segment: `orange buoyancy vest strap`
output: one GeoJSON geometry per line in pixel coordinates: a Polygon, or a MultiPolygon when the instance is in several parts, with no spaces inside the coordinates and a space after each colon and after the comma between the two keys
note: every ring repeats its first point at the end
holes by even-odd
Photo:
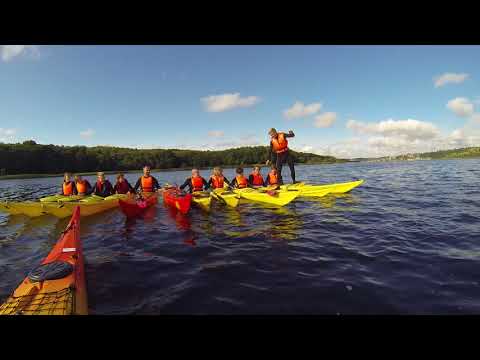
{"type": "Polygon", "coordinates": [[[273,146],[273,150],[277,153],[282,153],[288,150],[288,141],[286,138],[284,133],[278,133],[278,134],[277,138],[273,138],[271,141],[273,146]]]}
{"type": "Polygon", "coordinates": [[[278,174],[276,172],[272,171],[269,174],[269,183],[270,185],[274,185],[278,184],[278,174]]]}
{"type": "Polygon", "coordinates": [[[212,178],[212,184],[214,189],[220,188],[224,188],[224,178],[223,176],[219,176],[213,175],[212,178]]]}
{"type": "Polygon", "coordinates": [[[251,174],[253,178],[252,185],[259,186],[263,186],[264,182],[264,180],[261,174],[255,174],[253,173],[251,174]]]}
{"type": "Polygon", "coordinates": [[[78,194],[85,194],[87,191],[87,185],[86,180],[84,180],[76,182],[76,185],[78,194]]]}
{"type": "Polygon", "coordinates": [[[237,175],[236,177],[237,185],[238,188],[244,188],[248,186],[248,182],[245,176],[241,175],[237,175]]]}
{"type": "Polygon", "coordinates": [[[153,192],[153,179],[151,176],[147,177],[146,177],[142,175],[141,179],[141,183],[142,191],[145,192],[153,192]]]}
{"type": "Polygon", "coordinates": [[[192,189],[192,191],[201,191],[203,190],[204,182],[203,178],[201,176],[197,176],[195,177],[191,177],[192,189]]]}
{"type": "Polygon", "coordinates": [[[73,195],[73,181],[72,183],[71,181],[67,183],[63,182],[63,195],[68,195],[66,196],[73,195]]]}

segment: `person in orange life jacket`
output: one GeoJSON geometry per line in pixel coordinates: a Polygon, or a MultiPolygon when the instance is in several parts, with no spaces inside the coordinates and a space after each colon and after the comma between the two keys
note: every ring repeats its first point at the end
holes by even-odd
{"type": "Polygon", "coordinates": [[[231,185],[229,181],[224,177],[222,168],[220,167],[214,167],[213,172],[213,173],[210,177],[208,184],[208,186],[212,188],[212,189],[223,188],[225,183],[230,186],[231,185]]]}
{"type": "Polygon", "coordinates": [[[77,175],[74,177],[75,181],[75,185],[77,190],[77,194],[80,195],[89,195],[92,190],[92,187],[88,180],[84,179],[83,179],[81,175],[77,175]]]}
{"type": "Polygon", "coordinates": [[[76,195],[78,194],[77,189],[75,185],[75,182],[70,179],[72,178],[71,173],[65,173],[64,175],[64,179],[62,185],[61,195],[68,196],[76,195]]]}
{"type": "Polygon", "coordinates": [[[243,168],[239,167],[236,170],[236,176],[232,181],[231,186],[234,188],[243,189],[241,188],[246,188],[250,185],[248,179],[244,176],[244,172],[243,168]]]}
{"type": "Polygon", "coordinates": [[[252,173],[249,176],[249,182],[250,186],[255,187],[261,187],[265,186],[265,181],[260,171],[262,169],[258,166],[255,166],[252,173]]]}
{"type": "Polygon", "coordinates": [[[189,191],[190,193],[198,191],[202,191],[208,189],[209,186],[207,182],[200,174],[199,170],[195,168],[193,169],[192,170],[192,176],[186,179],[184,183],[180,186],[180,189],[183,190],[188,186],[189,188],[188,192],[189,191]]]}
{"type": "Polygon", "coordinates": [[[289,133],[277,132],[275,128],[271,128],[268,133],[271,137],[270,145],[269,160],[266,161],[267,166],[270,163],[275,163],[278,172],[279,178],[279,183],[283,185],[282,172],[282,168],[284,164],[288,164],[290,170],[291,176],[293,183],[296,183],[294,163],[293,158],[289,151],[287,138],[291,138],[295,136],[292,130],[289,130],[289,133]]]}
{"type": "Polygon", "coordinates": [[[125,179],[124,174],[120,173],[117,177],[117,180],[113,190],[115,194],[123,194],[132,193],[135,191],[134,190],[128,181],[125,179]]]}
{"type": "Polygon", "coordinates": [[[271,186],[276,185],[280,185],[280,178],[279,173],[275,165],[273,165],[271,166],[271,170],[268,174],[265,183],[265,185],[271,186]]]}
{"type": "Polygon", "coordinates": [[[144,166],[143,171],[143,175],[139,178],[134,187],[134,191],[137,192],[140,187],[142,192],[152,192],[156,191],[160,189],[160,186],[156,178],[150,175],[150,167],[148,166],[144,166]]]}
{"type": "Polygon", "coordinates": [[[105,176],[103,172],[98,172],[97,175],[97,180],[94,186],[92,193],[95,195],[103,197],[107,197],[111,195],[113,195],[113,187],[109,180],[105,179],[105,176]]]}

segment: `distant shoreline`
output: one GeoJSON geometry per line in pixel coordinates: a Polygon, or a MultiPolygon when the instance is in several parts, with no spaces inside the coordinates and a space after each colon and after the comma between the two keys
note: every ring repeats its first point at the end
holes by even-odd
{"type": "MultiPolygon", "coordinates": [[[[20,174],[8,175],[0,176],[0,180],[31,179],[40,178],[63,177],[63,172],[58,174],[20,174]]],[[[164,172],[183,171],[187,171],[192,169],[192,167],[187,167],[183,168],[179,168],[157,169],[151,169],[151,172],[164,172]]],[[[141,173],[143,169],[135,169],[137,170],[114,171],[102,171],[107,175],[117,174],[122,173],[126,174],[129,173],[141,173]]],[[[89,176],[96,175],[97,171],[92,172],[74,172],[73,175],[89,176]]],[[[330,163],[299,163],[295,165],[324,165],[342,163],[340,162],[332,162],[330,163]]],[[[268,167],[267,165],[263,164],[245,164],[241,167],[250,168],[255,166],[268,167]]],[[[234,169],[238,166],[227,165],[229,166],[222,166],[223,169],[234,169]]],[[[213,167],[199,167],[200,170],[205,170],[210,169],[213,167]]]]}

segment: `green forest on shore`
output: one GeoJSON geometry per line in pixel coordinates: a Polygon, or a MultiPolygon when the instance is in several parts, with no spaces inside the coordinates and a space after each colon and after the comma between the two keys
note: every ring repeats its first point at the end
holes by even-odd
{"type": "MultiPolygon", "coordinates": [[[[267,158],[269,149],[265,146],[245,147],[215,151],[186,150],[172,149],[138,149],[102,146],[89,147],[83,146],[63,146],[38,144],[30,140],[22,143],[12,144],[0,144],[0,178],[43,176],[62,173],[68,171],[79,173],[87,173],[99,171],[113,172],[118,171],[138,171],[146,164],[155,169],[181,169],[195,167],[203,168],[217,166],[246,166],[256,164],[263,164],[267,158]]],[[[323,164],[349,161],[328,156],[291,151],[296,163],[301,164],[323,164]]]]}

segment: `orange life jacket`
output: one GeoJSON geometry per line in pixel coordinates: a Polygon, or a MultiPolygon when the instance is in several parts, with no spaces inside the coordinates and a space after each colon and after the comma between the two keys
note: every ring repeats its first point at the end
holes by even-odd
{"type": "Polygon", "coordinates": [[[77,181],[76,184],[77,191],[79,195],[83,195],[86,194],[87,190],[87,184],[86,180],[81,180],[83,181],[77,181]]]}
{"type": "Polygon", "coordinates": [[[204,180],[201,176],[197,176],[195,177],[191,177],[192,189],[192,191],[202,191],[203,189],[204,184],[204,180]]]}
{"type": "Polygon", "coordinates": [[[67,183],[63,182],[63,195],[64,195],[68,196],[73,195],[73,181],[72,183],[71,181],[67,183]]]}
{"type": "Polygon", "coordinates": [[[253,178],[252,185],[257,186],[263,186],[264,184],[264,180],[261,174],[257,174],[252,173],[251,175],[253,178]]]}
{"type": "Polygon", "coordinates": [[[271,142],[273,146],[273,150],[278,154],[278,153],[282,153],[288,150],[288,141],[286,138],[284,133],[278,133],[278,134],[277,138],[272,138],[271,142]]]}
{"type": "Polygon", "coordinates": [[[246,188],[248,186],[248,182],[246,177],[242,175],[238,175],[236,176],[237,186],[239,188],[246,188]]]}
{"type": "Polygon", "coordinates": [[[142,175],[141,179],[141,183],[142,191],[145,192],[153,192],[153,180],[152,176],[146,177],[142,175]]]}
{"type": "Polygon", "coordinates": [[[278,174],[277,172],[272,170],[272,171],[269,172],[269,185],[277,185],[278,183],[278,174]]]}
{"type": "Polygon", "coordinates": [[[224,176],[220,176],[212,175],[211,180],[212,178],[212,185],[213,189],[222,188],[224,188],[224,176]]]}

